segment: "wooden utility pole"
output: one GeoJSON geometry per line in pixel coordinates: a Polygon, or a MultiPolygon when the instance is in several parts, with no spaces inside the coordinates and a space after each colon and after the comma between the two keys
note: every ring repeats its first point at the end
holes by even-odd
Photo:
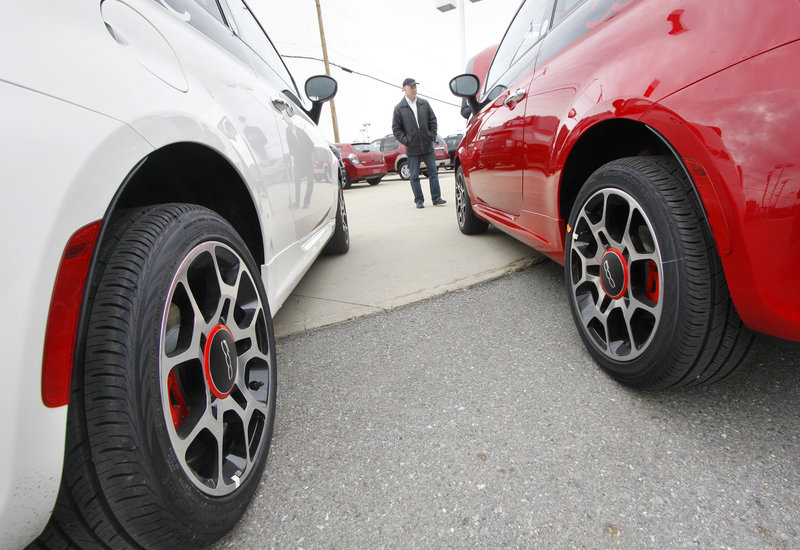
{"type": "MultiPolygon", "coordinates": [[[[326,75],[330,76],[330,71],[323,23],[320,4],[320,0],[315,0],[318,17],[319,26],[325,71],[326,75]]],[[[340,143],[338,128],[338,123],[336,113],[334,100],[330,99],[330,106],[331,112],[334,134],[334,139],[336,143],[340,143]]]]}

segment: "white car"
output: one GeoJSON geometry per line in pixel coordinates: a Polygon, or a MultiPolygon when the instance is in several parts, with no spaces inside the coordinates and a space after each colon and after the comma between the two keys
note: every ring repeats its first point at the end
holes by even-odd
{"type": "Polygon", "coordinates": [[[239,519],[259,483],[271,439],[275,405],[275,344],[271,318],[320,252],[343,253],[350,247],[337,161],[316,124],[322,104],[336,93],[336,82],[325,75],[308,79],[304,101],[276,50],[243,0],[46,0],[42,2],[5,2],[0,20],[0,145],[2,249],[2,377],[5,394],[0,403],[0,538],[4,549],[20,548],[35,541],[36,548],[199,548],[216,540],[239,519]]]}

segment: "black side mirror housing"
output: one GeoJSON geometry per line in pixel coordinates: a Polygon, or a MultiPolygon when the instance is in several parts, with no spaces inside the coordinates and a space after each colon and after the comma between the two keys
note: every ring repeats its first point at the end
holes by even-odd
{"type": "Polygon", "coordinates": [[[312,104],[311,110],[305,111],[315,124],[319,123],[322,105],[333,98],[336,94],[338,90],[338,84],[336,80],[329,76],[325,75],[317,75],[309,78],[305,84],[305,92],[312,104]]]}
{"type": "Polygon", "coordinates": [[[466,100],[473,115],[478,113],[480,109],[480,105],[477,100],[477,95],[480,88],[480,80],[476,75],[467,73],[456,76],[452,79],[449,84],[450,89],[453,94],[466,100]]]}

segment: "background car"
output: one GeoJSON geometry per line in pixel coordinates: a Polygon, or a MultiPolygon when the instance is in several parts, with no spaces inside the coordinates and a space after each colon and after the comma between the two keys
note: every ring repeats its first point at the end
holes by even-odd
{"type": "MultiPolygon", "coordinates": [[[[393,135],[387,135],[386,137],[375,140],[371,142],[384,156],[389,172],[398,172],[402,179],[406,180],[410,179],[410,170],[408,167],[407,157],[404,145],[397,140],[393,135]]],[[[437,168],[444,168],[448,161],[447,146],[442,142],[438,142],[434,144],[434,150],[437,168]]],[[[427,171],[423,162],[421,165],[421,172],[427,176],[427,171]]]]}
{"type": "Polygon", "coordinates": [[[377,185],[387,173],[387,166],[384,158],[377,148],[368,143],[354,143],[350,144],[342,143],[335,144],[341,155],[342,159],[348,178],[345,188],[349,188],[352,183],[356,183],[360,181],[365,181],[371,185],[377,185]]]}
{"type": "MultiPolygon", "coordinates": [[[[442,166],[444,168],[449,168],[449,151],[447,143],[441,135],[437,134],[434,143],[434,148],[435,156],[442,150],[446,151],[448,155],[448,158],[442,166]]],[[[438,161],[436,166],[439,166],[438,161]]]]}
{"type": "Polygon", "coordinates": [[[527,0],[522,3],[497,50],[481,90],[476,75],[463,75],[451,80],[451,91],[467,100],[473,113],[456,158],[457,221],[463,233],[479,233],[490,223],[564,264],[567,295],[577,330],[596,362],[615,379],[634,387],[661,388],[712,383],[734,372],[750,345],[755,331],[795,342],[800,341],[800,295],[796,291],[795,265],[800,265],[800,178],[795,127],[800,123],[800,77],[792,70],[800,53],[800,3],[780,0],[766,4],[742,4],[732,11],[723,0],[688,0],[681,2],[598,0],[527,0]]]}
{"type": "Polygon", "coordinates": [[[270,446],[275,410],[276,359],[272,317],[320,252],[343,253],[349,248],[346,212],[336,159],[315,123],[323,102],[335,95],[337,82],[326,76],[309,78],[304,92],[315,101],[303,102],[292,77],[244,1],[197,2],[185,0],[78,0],[70,3],[18,4],[0,21],[0,45],[11,54],[0,65],[0,98],[4,107],[0,169],[5,193],[0,211],[5,238],[2,243],[2,374],[6,395],[0,404],[0,534],[3,548],[168,548],[205,547],[236,523],[258,486],[270,446]]]}
{"type": "Polygon", "coordinates": [[[453,168],[455,164],[455,154],[463,136],[462,132],[457,134],[452,134],[445,137],[444,139],[447,146],[449,158],[449,163],[445,166],[448,168],[453,168]]]}

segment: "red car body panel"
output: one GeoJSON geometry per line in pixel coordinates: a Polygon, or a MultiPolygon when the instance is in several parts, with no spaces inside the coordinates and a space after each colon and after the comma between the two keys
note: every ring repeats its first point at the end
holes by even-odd
{"type": "MultiPolygon", "coordinates": [[[[747,60],[663,101],[666,114],[676,110],[693,122],[692,133],[677,146],[684,159],[698,162],[706,172],[710,185],[705,189],[699,186],[705,204],[717,200],[719,211],[716,224],[712,224],[733,299],[739,313],[750,327],[786,339],[799,340],[800,310],[800,294],[796,290],[800,260],[800,138],[796,130],[800,119],[800,76],[788,68],[796,65],[800,55],[800,41],[747,60]],[[729,243],[725,254],[725,240],[720,244],[720,233],[729,243]]],[[[653,125],[665,117],[665,111],[652,113],[648,119],[653,125]]],[[[665,138],[670,136],[669,125],[665,125],[665,138]]]]}
{"type": "Polygon", "coordinates": [[[494,44],[485,48],[468,61],[466,69],[466,72],[478,76],[480,85],[483,86],[486,75],[496,52],[498,44],[494,44]]]}
{"type": "MultiPolygon", "coordinates": [[[[795,291],[800,254],[800,90],[800,76],[795,69],[800,55],[800,3],[795,0],[775,0],[765,3],[700,0],[588,0],[547,34],[523,56],[528,67],[508,88],[470,120],[458,153],[475,214],[563,264],[565,219],[575,194],[573,174],[591,157],[591,145],[613,160],[615,136],[630,143],[638,131],[657,141],[683,163],[700,198],[720,254],[733,301],[742,319],[753,330],[800,342],[800,294],[795,291]]],[[[632,154],[649,154],[647,147],[632,154]]]]}
{"type": "Polygon", "coordinates": [[[338,143],[334,145],[340,150],[343,164],[350,182],[356,182],[368,179],[382,178],[387,172],[387,165],[382,154],[377,151],[364,151],[365,147],[360,146],[372,147],[368,144],[354,143],[355,144],[338,143]],[[354,163],[354,159],[358,161],[354,163]]]}
{"type": "Polygon", "coordinates": [[[449,154],[447,146],[440,138],[434,145],[434,155],[436,160],[437,166],[441,166],[443,160],[445,161],[445,165],[449,159],[449,154]]]}
{"type": "MultiPolygon", "coordinates": [[[[401,161],[403,161],[407,158],[405,146],[396,140],[393,135],[388,135],[383,138],[378,139],[372,142],[381,152],[385,159],[389,172],[395,172],[399,171],[401,161]]],[[[449,155],[446,144],[434,143],[434,150],[437,167],[441,168],[449,162],[449,155]]]]}

